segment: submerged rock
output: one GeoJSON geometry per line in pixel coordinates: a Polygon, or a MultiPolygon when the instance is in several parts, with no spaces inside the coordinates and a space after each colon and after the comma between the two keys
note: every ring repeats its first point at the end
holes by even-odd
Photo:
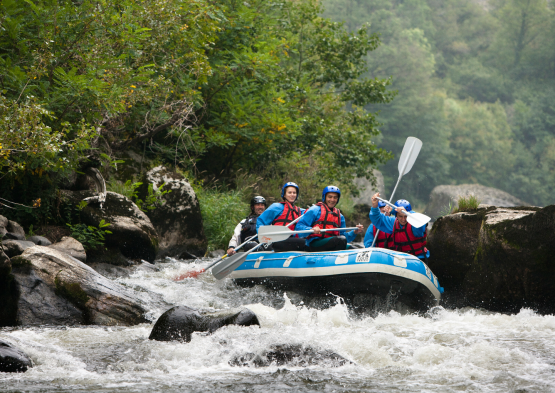
{"type": "Polygon", "coordinates": [[[490,187],[483,186],[478,184],[465,184],[461,185],[444,185],[436,186],[432,191],[430,195],[428,204],[424,212],[435,220],[448,208],[450,201],[454,207],[460,197],[466,197],[470,195],[476,196],[480,204],[504,207],[529,206],[528,204],[504,191],[490,187]]]}
{"type": "MultiPolygon", "coordinates": [[[[81,211],[81,218],[84,224],[97,227],[102,220],[111,225],[105,229],[113,233],[105,235],[105,243],[107,247],[118,248],[125,257],[133,259],[144,259],[150,262],[154,261],[158,244],[158,236],[149,218],[130,200],[124,196],[113,192],[107,192],[105,201],[102,210],[98,204],[90,204],[81,211]]],[[[84,199],[96,195],[90,191],[74,191],[62,190],[63,194],[70,204],[76,205],[84,199]]]]}
{"type": "Polygon", "coordinates": [[[162,314],[155,324],[150,335],[149,339],[160,341],[180,341],[189,342],[193,332],[213,332],[224,326],[231,325],[247,326],[256,325],[260,325],[256,315],[248,309],[235,310],[224,310],[216,312],[205,312],[193,309],[186,306],[176,306],[162,314]]]}
{"type": "Polygon", "coordinates": [[[31,359],[24,353],[17,348],[7,342],[3,340],[0,340],[0,372],[24,372],[33,366],[31,359]]]}
{"type": "Polygon", "coordinates": [[[529,307],[541,313],[555,313],[555,259],[552,251],[555,247],[555,204],[544,208],[530,207],[505,208],[482,205],[476,211],[459,213],[443,217],[437,220],[432,229],[428,245],[431,253],[429,265],[446,289],[445,296],[456,295],[456,306],[482,307],[492,311],[505,312],[517,312],[523,307],[529,307]]]}
{"type": "Polygon", "coordinates": [[[27,248],[35,246],[34,242],[29,241],[19,240],[2,240],[2,246],[6,255],[11,258],[18,255],[21,255],[27,248]]]}
{"type": "Polygon", "coordinates": [[[80,242],[73,238],[68,236],[64,236],[61,241],[53,244],[48,247],[65,253],[83,262],[87,262],[87,256],[85,250],[83,246],[80,242]]]}
{"type": "Polygon", "coordinates": [[[23,254],[12,259],[13,288],[11,302],[4,306],[14,308],[12,319],[0,321],[0,325],[41,325],[45,324],[58,325],[88,324],[105,325],[132,325],[145,322],[145,310],[134,292],[104,277],[82,262],[64,253],[48,247],[35,246],[26,250],[23,254]]]}
{"type": "Polygon", "coordinates": [[[295,367],[304,367],[318,365],[328,367],[339,367],[348,364],[352,364],[352,362],[332,351],[328,350],[318,350],[300,345],[283,344],[285,345],[273,345],[267,350],[259,354],[251,353],[236,357],[228,363],[232,366],[252,366],[256,367],[281,366],[285,365],[295,367]]]}
{"type": "Polygon", "coordinates": [[[156,189],[165,184],[162,190],[170,192],[162,196],[162,205],[146,213],[154,226],[159,236],[159,244],[158,257],[170,256],[185,259],[189,259],[202,256],[206,253],[207,241],[205,236],[199,202],[191,185],[183,176],[162,166],[158,166],[147,172],[142,180],[143,184],[139,190],[138,197],[144,200],[148,197],[148,187],[151,183],[156,189]]]}

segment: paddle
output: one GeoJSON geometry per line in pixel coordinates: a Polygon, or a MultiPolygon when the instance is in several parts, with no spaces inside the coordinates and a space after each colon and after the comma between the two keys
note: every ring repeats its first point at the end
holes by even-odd
{"type": "MultiPolygon", "coordinates": [[[[409,172],[414,164],[417,158],[422,146],[422,141],[417,138],[413,137],[408,137],[406,141],[402,152],[399,161],[398,166],[399,176],[397,182],[391,195],[389,199],[393,199],[396,189],[402,177],[409,172]]],[[[372,243],[371,247],[373,248],[378,236],[379,230],[377,230],[372,243]]]]}
{"type": "MultiPolygon", "coordinates": [[[[218,259],[211,264],[205,268],[198,271],[189,272],[182,275],[175,279],[175,281],[179,281],[188,278],[195,278],[202,273],[208,270],[222,261],[221,267],[219,266],[213,269],[212,274],[218,279],[224,278],[226,276],[232,271],[243,263],[247,256],[251,252],[259,248],[262,244],[266,243],[262,243],[249,251],[245,253],[235,254],[226,260],[223,259],[226,258],[227,254],[218,259]],[[229,272],[224,274],[221,278],[215,276],[221,271],[227,272],[230,266],[235,266],[229,272]]],[[[279,228],[285,228],[290,226],[296,223],[303,216],[299,216],[299,217],[288,224],[284,227],[282,226],[279,228]]],[[[259,235],[255,235],[248,239],[234,250],[238,250],[250,240],[259,235]]]]}
{"type": "MultiPolygon", "coordinates": [[[[431,218],[423,214],[419,213],[411,213],[407,211],[403,208],[403,213],[407,215],[407,221],[414,227],[418,228],[423,226],[427,224],[431,219],[431,218]]],[[[385,200],[381,198],[377,197],[377,199],[385,203],[395,209],[398,208],[398,207],[388,201],[385,200]]]]}
{"type": "MultiPolygon", "coordinates": [[[[314,230],[305,230],[293,231],[289,228],[281,226],[265,226],[260,228],[258,233],[260,241],[264,243],[271,243],[280,241],[285,240],[292,235],[304,233],[314,233],[314,230]]],[[[359,228],[355,227],[351,227],[349,228],[339,228],[321,229],[320,232],[337,231],[342,231],[355,230],[359,228]]]]}

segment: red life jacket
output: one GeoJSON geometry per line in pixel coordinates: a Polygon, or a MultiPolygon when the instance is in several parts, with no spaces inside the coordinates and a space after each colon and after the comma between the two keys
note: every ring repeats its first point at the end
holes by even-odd
{"type": "MultiPolygon", "coordinates": [[[[392,245],[391,236],[391,235],[386,233],[382,231],[379,231],[377,239],[375,245],[375,247],[390,249],[392,245]]],[[[377,230],[377,229],[374,225],[373,228],[373,233],[375,234],[377,230]]]]}
{"type": "Polygon", "coordinates": [[[393,242],[391,249],[398,251],[405,252],[417,256],[418,254],[422,254],[426,255],[426,244],[427,232],[425,232],[423,237],[414,237],[412,230],[412,226],[408,222],[402,229],[398,220],[395,220],[393,231],[391,235],[393,242]]]}
{"type": "MultiPolygon", "coordinates": [[[[272,221],[272,225],[282,226],[286,226],[288,224],[293,221],[301,215],[301,211],[299,207],[293,205],[287,201],[279,202],[285,206],[282,213],[272,221]]],[[[295,229],[295,225],[289,227],[293,230],[295,229]]]]}
{"type": "MultiPolygon", "coordinates": [[[[316,206],[320,206],[321,212],[320,217],[313,223],[313,227],[314,226],[318,225],[321,229],[340,228],[341,222],[341,215],[340,210],[334,207],[331,211],[328,206],[322,202],[318,202],[316,206]]],[[[340,235],[340,231],[330,231],[317,234],[311,234],[306,238],[313,238],[317,237],[320,238],[331,237],[340,235]]]]}

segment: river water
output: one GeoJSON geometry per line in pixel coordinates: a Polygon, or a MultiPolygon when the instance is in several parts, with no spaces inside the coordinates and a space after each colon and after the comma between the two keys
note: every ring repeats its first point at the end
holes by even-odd
{"type": "Polygon", "coordinates": [[[235,286],[229,279],[218,282],[209,274],[179,282],[171,281],[178,275],[208,265],[209,260],[190,262],[167,259],[156,264],[160,271],[138,271],[125,278],[114,278],[117,282],[137,290],[154,320],[173,305],[185,305],[196,308],[213,309],[246,306],[258,315],[262,327],[224,327],[211,335],[194,334],[191,343],[157,342],[148,340],[152,325],[144,324],[132,327],[37,327],[0,330],[0,337],[18,346],[32,358],[36,366],[23,374],[0,374],[0,392],[63,392],[76,391],[99,392],[187,392],[226,391],[249,392],[280,392],[285,390],[304,392],[350,392],[357,391],[380,392],[555,392],[555,317],[538,315],[525,308],[515,315],[495,314],[476,309],[448,310],[438,306],[424,315],[394,312],[355,314],[338,300],[326,309],[312,308],[295,300],[294,294],[277,293],[260,287],[245,289],[235,286]],[[326,365],[299,366],[238,367],[228,364],[232,359],[246,353],[261,353],[275,344],[299,344],[319,350],[330,350],[353,362],[339,367],[331,368],[326,365]]]}

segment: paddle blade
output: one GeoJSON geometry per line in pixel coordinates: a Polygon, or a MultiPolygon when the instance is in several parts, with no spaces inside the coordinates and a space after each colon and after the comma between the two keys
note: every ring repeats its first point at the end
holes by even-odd
{"type": "Polygon", "coordinates": [[[427,224],[431,219],[431,218],[423,214],[419,213],[411,213],[410,216],[407,216],[407,221],[414,227],[419,228],[427,224]]]}
{"type": "Polygon", "coordinates": [[[417,158],[422,146],[422,141],[417,138],[413,137],[408,137],[405,143],[398,165],[399,175],[402,176],[408,173],[412,167],[417,158]]]}
{"type": "Polygon", "coordinates": [[[205,269],[201,269],[200,271],[191,271],[180,275],[175,278],[174,281],[181,281],[187,278],[197,278],[201,273],[205,272],[205,269]]]}
{"type": "Polygon", "coordinates": [[[288,239],[291,235],[292,230],[288,227],[282,226],[268,225],[270,226],[263,226],[259,228],[258,233],[258,238],[261,243],[279,242],[288,239]]]}
{"type": "Polygon", "coordinates": [[[219,280],[223,279],[239,266],[246,260],[249,253],[256,248],[255,248],[250,251],[245,253],[238,253],[224,260],[218,264],[212,269],[212,273],[215,278],[219,280]]]}

